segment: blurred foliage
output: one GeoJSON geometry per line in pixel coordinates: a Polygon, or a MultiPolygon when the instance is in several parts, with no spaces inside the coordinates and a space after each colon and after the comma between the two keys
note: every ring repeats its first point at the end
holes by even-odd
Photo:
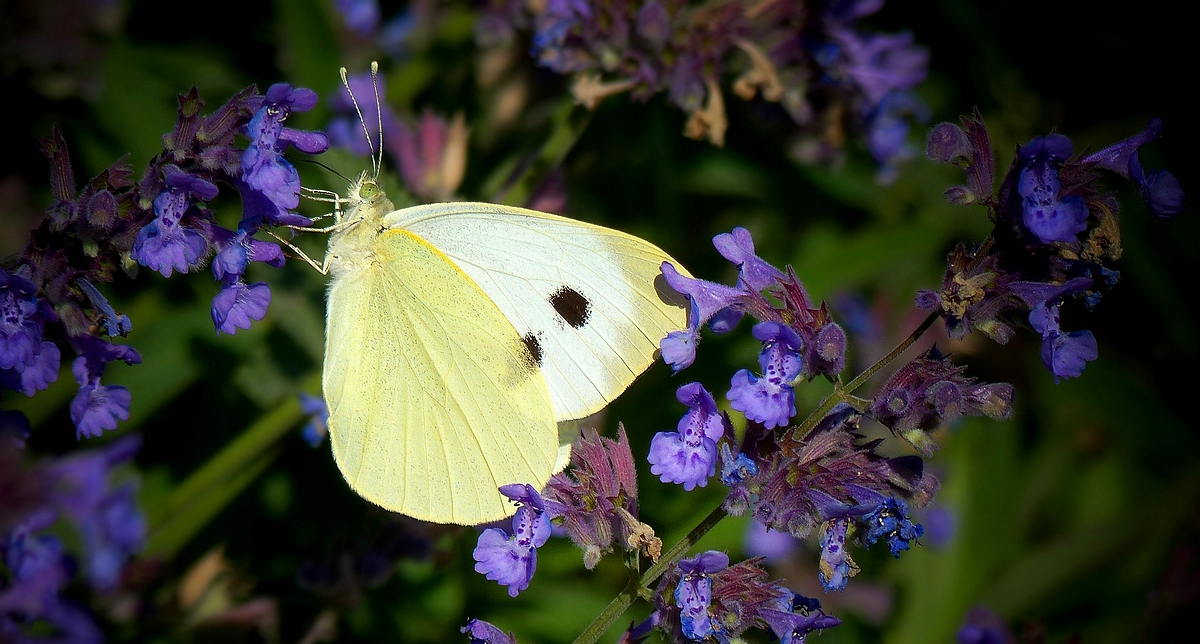
{"type": "MultiPolygon", "coordinates": [[[[140,589],[151,608],[130,615],[114,600],[95,607],[113,623],[112,641],[300,640],[327,607],[337,611],[338,641],[462,641],[457,629],[471,616],[493,621],[531,643],[573,639],[626,581],[615,556],[586,573],[577,549],[560,539],[543,548],[534,584],[516,600],[472,570],[473,529],[414,527],[361,500],[346,487],[324,444],[315,450],[300,439],[297,391],[317,392],[323,333],[323,278],[299,261],[280,270],[256,267],[275,293],[268,319],[235,336],[215,336],[207,312],[215,286],[205,273],[164,280],[150,271],[111,287],[114,304],[134,321],[128,341],[144,355],[144,365],[113,367],[109,379],[133,391],[132,417],[117,432],[143,432],[141,500],[152,524],[140,589]],[[401,557],[394,574],[368,592],[321,595],[297,583],[301,564],[395,547],[396,534],[417,534],[429,544],[425,557],[401,557]],[[204,616],[266,596],[278,603],[278,629],[203,621],[204,616]],[[211,607],[183,591],[188,581],[211,590],[211,607]]],[[[943,450],[930,462],[944,483],[933,505],[953,517],[953,535],[893,560],[880,552],[856,554],[865,571],[839,596],[818,591],[814,545],[775,571],[847,623],[821,635],[821,642],[949,642],[971,607],[982,602],[1019,627],[1053,642],[1185,641],[1200,579],[1200,479],[1191,366],[1197,360],[1197,222],[1192,215],[1167,223],[1151,219],[1133,191],[1124,191],[1122,281],[1089,321],[1102,353],[1080,379],[1054,385],[1028,333],[1002,348],[981,337],[944,345],[979,378],[1017,385],[1017,415],[1010,423],[971,421],[942,431],[943,450]]],[[[982,210],[949,206],[940,192],[961,179],[953,169],[913,159],[892,186],[877,186],[868,154],[852,145],[845,162],[829,169],[793,163],[777,124],[754,103],[730,101],[730,129],[724,149],[681,137],[684,116],[659,97],[644,104],[609,97],[592,114],[571,105],[564,80],[523,59],[511,71],[529,97],[513,121],[497,117],[500,88],[480,84],[470,6],[439,3],[440,19],[404,60],[386,62],[387,102],[402,115],[464,112],[472,130],[464,197],[518,201],[531,184],[502,191],[512,170],[531,160],[563,170],[570,215],[644,236],[680,259],[698,276],[729,282],[733,273],[710,246],[710,237],[740,224],[752,230],[763,258],[792,265],[817,299],[848,290],[864,294],[882,311],[896,340],[912,329],[913,291],[939,282],[946,253],[957,240],[981,240],[989,229],[982,210]]],[[[1093,150],[1141,129],[1151,115],[1166,118],[1166,138],[1143,152],[1143,162],[1175,171],[1194,200],[1196,169],[1184,146],[1199,141],[1179,69],[1188,59],[1182,6],[1125,6],[1111,12],[1081,1],[965,3],[942,1],[891,2],[868,23],[885,30],[908,29],[932,51],[931,78],[918,90],[940,122],[979,106],[1005,168],[1017,144],[1054,129],[1093,150]]],[[[323,0],[214,1],[192,6],[135,0],[93,64],[94,93],[48,94],[35,69],[6,60],[2,73],[10,117],[0,169],[0,254],[12,254],[51,197],[37,141],[57,122],[71,145],[77,181],[91,176],[126,152],[140,170],[174,122],[175,95],[195,84],[211,110],[245,84],[287,81],[328,95],[338,87],[338,67],[363,70],[378,52],[355,42],[323,0]]],[[[645,454],[653,432],[673,427],[681,411],[673,388],[696,378],[718,393],[733,371],[754,361],[757,345],[743,332],[705,340],[697,364],[677,378],[657,364],[608,410],[601,423],[608,434],[624,421],[636,454],[645,454]]],[[[721,485],[686,493],[658,482],[641,462],[642,517],[671,545],[721,501],[721,485]]],[[[51,389],[30,400],[6,391],[2,406],[27,412],[35,426],[29,450],[55,454],[76,446],[66,407],[74,386],[68,369],[51,389]]],[[[745,522],[729,518],[700,545],[741,553],[745,522]]],[[[342,180],[311,164],[299,164],[305,184],[343,190],[342,180]]],[[[366,162],[333,152],[322,160],[349,176],[366,162]]],[[[296,117],[293,127],[321,128],[330,115],[326,106],[296,117]]],[[[802,415],[827,391],[814,382],[799,393],[802,415]]],[[[324,240],[309,235],[300,246],[320,257],[324,240]]],[[[223,203],[227,224],[238,218],[238,203],[223,203]]]]}

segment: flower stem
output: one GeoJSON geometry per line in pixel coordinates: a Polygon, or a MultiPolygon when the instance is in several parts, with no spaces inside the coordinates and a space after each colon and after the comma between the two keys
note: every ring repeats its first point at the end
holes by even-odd
{"type": "Polygon", "coordinates": [[[852,403],[858,400],[851,394],[915,343],[932,325],[940,317],[935,311],[929,315],[913,332],[887,354],[844,386],[839,382],[835,383],[835,390],[826,397],[805,419],[802,423],[794,428],[790,435],[794,437],[806,437],[820,421],[839,403],[852,403]]]}
{"type": "Polygon", "coordinates": [[[631,583],[619,593],[577,638],[574,644],[594,644],[629,607],[642,589],[646,589],[667,571],[669,567],[679,560],[708,532],[727,515],[722,505],[718,506],[682,539],[673,546],[635,582],[631,578],[631,583]]]}

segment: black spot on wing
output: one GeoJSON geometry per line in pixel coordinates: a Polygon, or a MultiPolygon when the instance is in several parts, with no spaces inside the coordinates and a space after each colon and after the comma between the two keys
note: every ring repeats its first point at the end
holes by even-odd
{"type": "Polygon", "coordinates": [[[584,296],[569,286],[563,286],[550,295],[548,301],[562,319],[575,329],[579,329],[586,325],[590,316],[591,302],[584,296]]]}
{"type": "Polygon", "coordinates": [[[529,367],[541,368],[543,359],[543,352],[540,340],[536,333],[530,332],[521,338],[522,341],[528,353],[529,367]]]}

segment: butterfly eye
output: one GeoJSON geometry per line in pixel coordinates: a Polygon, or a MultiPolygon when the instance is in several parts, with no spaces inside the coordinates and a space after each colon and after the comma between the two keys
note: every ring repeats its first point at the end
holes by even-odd
{"type": "Polygon", "coordinates": [[[359,191],[359,195],[362,199],[367,200],[374,198],[381,193],[378,184],[373,181],[367,180],[362,183],[359,191]]]}

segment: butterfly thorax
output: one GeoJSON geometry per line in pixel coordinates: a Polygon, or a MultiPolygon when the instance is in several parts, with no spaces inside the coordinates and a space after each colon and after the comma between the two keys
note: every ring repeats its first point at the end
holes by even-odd
{"type": "Polygon", "coordinates": [[[330,235],[328,251],[328,263],[330,272],[336,276],[371,264],[374,260],[373,248],[376,239],[386,228],[383,223],[384,216],[396,209],[376,179],[370,178],[364,173],[349,189],[345,202],[349,206],[338,218],[339,228],[330,235]]]}

